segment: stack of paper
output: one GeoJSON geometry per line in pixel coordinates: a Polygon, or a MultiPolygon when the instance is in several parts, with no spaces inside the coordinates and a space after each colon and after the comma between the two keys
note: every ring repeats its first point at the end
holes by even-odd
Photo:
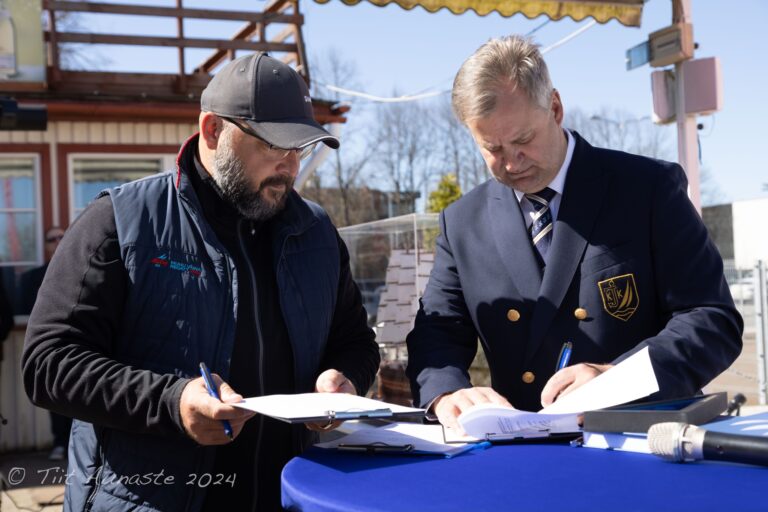
{"type": "Polygon", "coordinates": [[[568,394],[560,397],[552,404],[538,412],[529,412],[491,404],[478,404],[466,410],[459,416],[458,421],[467,436],[458,436],[447,428],[445,436],[448,441],[459,440],[463,441],[482,440],[509,440],[523,438],[545,437],[549,435],[580,432],[579,417],[583,412],[618,405],[648,396],[659,389],[648,351],[646,347],[568,394]]]}

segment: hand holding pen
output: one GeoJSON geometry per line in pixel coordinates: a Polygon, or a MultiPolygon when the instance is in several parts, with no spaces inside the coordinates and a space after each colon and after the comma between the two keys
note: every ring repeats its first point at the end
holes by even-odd
{"type": "Polygon", "coordinates": [[[557,361],[555,373],[547,382],[542,391],[541,396],[541,404],[545,407],[552,404],[561,396],[568,394],[605,371],[613,365],[607,364],[581,363],[569,366],[570,361],[573,350],[573,343],[567,340],[562,347],[557,361]]]}
{"type": "Polygon", "coordinates": [[[228,405],[242,400],[242,396],[237,393],[217,375],[209,373],[201,362],[201,377],[188,382],[183,389],[179,405],[182,424],[188,436],[201,445],[219,445],[231,442],[240,432],[245,422],[256,413],[228,405]]]}

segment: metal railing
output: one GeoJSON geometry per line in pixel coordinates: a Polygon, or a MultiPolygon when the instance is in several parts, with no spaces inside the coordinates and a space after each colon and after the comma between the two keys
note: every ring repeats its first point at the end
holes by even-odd
{"type": "Polygon", "coordinates": [[[766,358],[768,353],[768,274],[765,261],[759,260],[752,268],[737,268],[732,260],[725,260],[724,265],[724,273],[735,304],[744,320],[743,351],[735,363],[714,383],[718,384],[727,381],[729,376],[740,382],[736,384],[730,383],[729,391],[733,393],[738,391],[750,397],[750,402],[755,400],[761,405],[768,404],[768,362],[766,358]]]}
{"type": "Polygon", "coordinates": [[[757,359],[758,371],[758,395],[760,404],[765,405],[768,401],[768,390],[766,382],[766,376],[768,373],[768,365],[766,361],[766,344],[768,341],[768,287],[766,281],[766,269],[765,262],[761,260],[756,264],[754,275],[754,293],[756,340],[757,359]]]}

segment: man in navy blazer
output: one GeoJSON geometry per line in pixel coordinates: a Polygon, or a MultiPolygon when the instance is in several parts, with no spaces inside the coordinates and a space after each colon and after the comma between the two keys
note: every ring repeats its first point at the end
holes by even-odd
{"type": "Polygon", "coordinates": [[[581,385],[647,345],[660,389],[652,398],[669,398],[694,394],[731,364],[740,352],[743,323],[724,280],[722,260],[686,193],[686,176],[679,165],[592,146],[575,132],[562,129],[563,107],[537,46],[524,38],[513,36],[489,41],[463,64],[454,82],[452,101],[455,114],[470,130],[494,179],[479,186],[442,212],[434,266],[408,344],[408,371],[416,405],[429,408],[443,424],[455,425],[457,416],[471,405],[484,402],[509,403],[519,409],[536,410],[581,385]],[[473,387],[467,371],[476,353],[478,337],[489,362],[493,388],[473,387]],[[572,342],[571,365],[557,372],[558,356],[566,342],[572,342]]]}

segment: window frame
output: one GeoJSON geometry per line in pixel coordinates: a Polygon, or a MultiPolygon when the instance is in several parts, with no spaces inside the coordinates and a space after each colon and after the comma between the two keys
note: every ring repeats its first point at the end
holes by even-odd
{"type": "Polygon", "coordinates": [[[42,239],[44,206],[43,204],[41,158],[40,153],[34,152],[4,152],[0,153],[0,159],[23,158],[30,158],[33,162],[33,172],[34,208],[8,208],[0,207],[0,213],[35,213],[35,234],[34,238],[35,248],[34,253],[36,258],[32,261],[10,261],[0,260],[0,267],[32,267],[41,265],[44,257],[43,252],[44,252],[42,239]]]}
{"type": "Polygon", "coordinates": [[[74,164],[76,159],[95,160],[101,159],[130,160],[157,159],[161,161],[159,173],[175,168],[177,155],[175,154],[155,152],[72,152],[67,154],[67,167],[68,211],[68,224],[71,224],[76,218],[75,190],[74,171],[74,164]]]}

